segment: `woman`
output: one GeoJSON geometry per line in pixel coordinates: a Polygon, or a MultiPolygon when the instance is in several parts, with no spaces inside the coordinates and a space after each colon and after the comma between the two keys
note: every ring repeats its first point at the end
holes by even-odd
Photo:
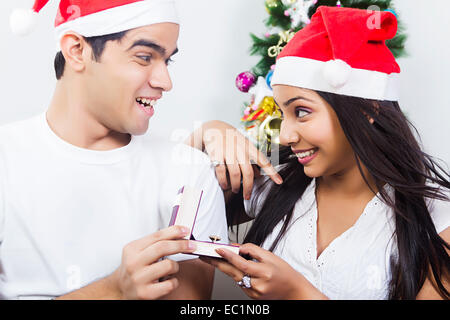
{"type": "MultiPolygon", "coordinates": [[[[396,100],[392,84],[400,70],[384,41],[396,35],[397,23],[393,13],[381,13],[381,26],[377,29],[369,29],[366,22],[371,13],[356,9],[321,7],[313,17],[310,25],[297,33],[279,56],[272,82],[275,100],[283,115],[280,140],[285,147],[280,154],[280,173],[283,183],[278,184],[276,175],[270,171],[272,180],[260,178],[251,200],[244,201],[247,214],[256,217],[237,255],[225,250],[217,250],[224,260],[204,259],[237,281],[247,295],[256,299],[421,299],[449,298],[450,207],[447,194],[450,187],[449,174],[421,149],[396,100]]],[[[226,162],[230,177],[235,177],[238,170],[245,172],[244,189],[249,189],[249,181],[253,180],[248,168],[252,153],[236,151],[237,164],[219,156],[223,144],[213,144],[204,139],[205,149],[214,150],[212,158],[226,162]]],[[[215,122],[207,125],[223,132],[231,128],[225,123],[215,122]]],[[[234,211],[233,221],[239,221],[234,211]]]]}

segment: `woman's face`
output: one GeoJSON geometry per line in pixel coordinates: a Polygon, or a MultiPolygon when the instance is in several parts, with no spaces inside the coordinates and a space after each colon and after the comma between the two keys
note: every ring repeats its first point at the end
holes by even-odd
{"type": "Polygon", "coordinates": [[[303,164],[305,174],[311,178],[338,174],[342,174],[353,168],[356,164],[354,153],[341,127],[340,123],[334,110],[319,94],[312,90],[305,89],[283,85],[275,85],[273,89],[275,101],[281,110],[283,115],[283,120],[281,125],[280,142],[283,145],[290,146],[293,152],[297,155],[299,163],[303,164]]]}

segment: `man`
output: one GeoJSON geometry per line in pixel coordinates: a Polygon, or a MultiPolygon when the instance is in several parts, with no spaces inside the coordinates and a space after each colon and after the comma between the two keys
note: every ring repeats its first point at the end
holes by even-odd
{"type": "MultiPolygon", "coordinates": [[[[56,21],[57,43],[60,49],[54,62],[58,80],[52,101],[47,111],[33,118],[0,127],[0,297],[8,299],[34,298],[89,299],[157,299],[161,298],[210,299],[214,270],[194,256],[180,254],[194,252],[195,244],[183,238],[187,232],[180,226],[168,228],[173,202],[179,189],[187,184],[204,191],[193,234],[198,239],[207,239],[211,233],[227,240],[224,199],[207,156],[184,145],[171,145],[151,139],[145,135],[157,102],[172,86],[167,67],[171,56],[176,53],[179,28],[172,0],[151,0],[131,1],[119,0],[71,1],[61,0],[56,21]]],[[[36,1],[33,11],[38,13],[48,1],[36,1]]],[[[12,19],[15,30],[24,30],[12,19]]]]}

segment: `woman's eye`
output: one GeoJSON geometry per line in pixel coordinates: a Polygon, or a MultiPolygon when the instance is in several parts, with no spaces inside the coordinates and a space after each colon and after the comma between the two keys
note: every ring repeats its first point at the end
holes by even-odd
{"type": "Polygon", "coordinates": [[[295,111],[295,113],[298,119],[299,118],[303,118],[305,116],[310,114],[311,113],[310,111],[303,108],[297,108],[295,111]]]}

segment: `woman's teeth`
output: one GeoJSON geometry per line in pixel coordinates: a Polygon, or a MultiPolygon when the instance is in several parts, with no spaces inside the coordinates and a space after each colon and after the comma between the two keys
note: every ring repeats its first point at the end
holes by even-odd
{"type": "Polygon", "coordinates": [[[153,100],[142,98],[137,98],[136,101],[142,105],[147,108],[153,107],[157,104],[157,100],[153,100]]]}
{"type": "Polygon", "coordinates": [[[296,156],[302,159],[313,155],[313,154],[317,152],[318,149],[312,149],[314,150],[310,150],[306,152],[299,153],[295,154],[298,155],[296,156]]]}

